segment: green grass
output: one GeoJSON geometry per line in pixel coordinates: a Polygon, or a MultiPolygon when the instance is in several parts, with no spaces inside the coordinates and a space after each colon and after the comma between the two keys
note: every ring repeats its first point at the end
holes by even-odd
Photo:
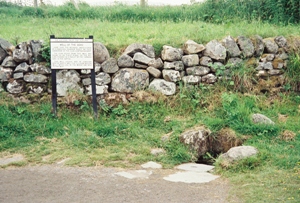
{"type": "Polygon", "coordinates": [[[249,23],[245,21],[225,24],[214,24],[202,22],[180,22],[176,23],[172,22],[114,22],[85,19],[76,19],[48,18],[38,18],[28,17],[16,18],[11,17],[7,18],[2,18],[0,28],[1,28],[0,37],[5,39],[15,44],[32,39],[41,39],[48,43],[51,33],[59,37],[87,37],[90,35],[94,35],[94,40],[103,43],[108,49],[113,56],[118,56],[129,45],[133,43],[141,43],[150,44],[154,46],[157,55],[159,55],[163,45],[170,45],[176,47],[181,47],[187,40],[191,39],[199,43],[205,44],[211,40],[216,39],[220,40],[229,35],[236,37],[242,35],[250,37],[258,34],[265,38],[283,35],[286,37],[299,35],[299,26],[295,25],[279,26],[261,22],[253,22],[249,23]]]}
{"type": "MultiPolygon", "coordinates": [[[[5,93],[0,93],[0,157],[8,156],[12,154],[23,154],[27,159],[18,166],[30,164],[50,164],[65,160],[67,165],[88,166],[102,165],[107,166],[134,167],[148,161],[157,161],[166,168],[170,168],[178,164],[195,160],[194,154],[179,142],[178,137],[185,130],[201,125],[208,126],[214,133],[226,127],[234,130],[237,134],[248,138],[244,144],[259,148],[259,155],[230,165],[224,165],[220,159],[216,158],[216,171],[229,179],[234,186],[233,193],[246,202],[299,202],[300,198],[300,126],[300,95],[292,91],[299,90],[299,55],[295,54],[290,60],[290,68],[286,73],[285,91],[271,97],[267,94],[253,95],[247,87],[250,73],[245,67],[233,71],[233,80],[237,85],[230,85],[230,81],[210,87],[202,85],[188,90],[180,86],[179,94],[153,104],[145,103],[132,103],[128,106],[121,106],[101,110],[99,119],[94,121],[90,101],[80,110],[80,104],[84,104],[84,98],[79,98],[79,104],[66,105],[60,102],[57,119],[51,113],[51,102],[47,100],[28,105],[15,102],[5,93]],[[250,118],[252,113],[262,113],[277,123],[273,126],[253,125],[250,118]],[[157,156],[151,155],[150,150],[154,148],[163,148],[167,153],[157,156]],[[295,133],[295,139],[287,140],[282,138],[285,130],[295,133]],[[171,138],[167,141],[162,141],[161,137],[167,134],[171,138]],[[285,121],[280,120],[279,114],[287,116],[285,121]],[[169,116],[171,121],[164,121],[169,116]]],[[[180,47],[189,39],[205,44],[213,39],[221,39],[228,35],[235,37],[240,35],[251,36],[258,34],[265,38],[281,35],[288,37],[299,36],[299,24],[286,23],[284,19],[279,23],[281,17],[267,20],[247,13],[230,16],[228,10],[218,12],[214,10],[213,16],[202,13],[195,15],[199,5],[192,7],[175,7],[149,8],[142,10],[138,7],[127,7],[122,5],[94,9],[86,5],[81,5],[80,11],[76,11],[70,5],[57,8],[53,7],[41,8],[37,10],[8,5],[9,9],[1,4],[0,13],[1,20],[0,36],[14,44],[32,39],[42,39],[48,44],[50,35],[54,34],[58,37],[86,37],[93,34],[94,40],[104,43],[113,57],[118,57],[128,45],[139,42],[154,45],[158,57],[163,44],[180,47]]],[[[225,2],[216,6],[222,10],[225,2]]]]}
{"type": "Polygon", "coordinates": [[[58,110],[58,118],[52,117],[50,101],[28,105],[12,102],[5,93],[1,93],[0,116],[0,156],[6,156],[12,154],[23,154],[26,158],[26,162],[21,164],[49,164],[66,160],[66,165],[89,166],[94,166],[98,165],[133,168],[148,161],[155,161],[161,163],[166,169],[181,163],[195,161],[194,154],[179,142],[178,136],[185,130],[201,125],[209,127],[214,133],[224,128],[232,128],[238,135],[249,137],[244,144],[256,147],[259,151],[259,155],[230,165],[225,165],[217,159],[216,166],[216,171],[231,180],[236,195],[246,202],[251,202],[255,196],[256,202],[282,201],[287,202],[295,202],[299,201],[300,163],[299,151],[300,147],[300,122],[299,95],[292,93],[281,93],[270,101],[266,95],[254,95],[229,92],[224,91],[225,87],[219,86],[208,88],[200,86],[191,90],[182,89],[177,96],[171,97],[153,104],[145,103],[132,103],[128,106],[119,106],[106,111],[100,111],[100,118],[94,121],[91,107],[83,109],[75,106],[69,107],[61,103],[58,110]],[[261,113],[266,115],[276,123],[274,126],[256,125],[252,124],[250,117],[252,113],[261,113]],[[294,132],[296,136],[290,140],[281,139],[285,129],[294,132]],[[156,156],[149,153],[152,148],[163,148],[167,153],[156,156]],[[287,115],[287,120],[283,121],[279,119],[278,114],[287,115]],[[164,142],[161,138],[168,133],[170,136],[169,140],[164,142]],[[170,121],[165,121],[165,117],[171,117],[170,121]]]}

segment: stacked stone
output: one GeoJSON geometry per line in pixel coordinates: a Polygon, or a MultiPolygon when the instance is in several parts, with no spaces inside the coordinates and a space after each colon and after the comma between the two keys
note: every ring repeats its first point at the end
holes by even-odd
{"type": "MultiPolygon", "coordinates": [[[[288,55],[287,53],[288,49],[287,40],[282,36],[264,39],[258,35],[251,38],[240,36],[235,39],[230,35],[219,41],[213,40],[204,45],[191,40],[184,43],[182,49],[164,45],[160,57],[156,57],[154,47],[151,45],[137,43],[129,45],[118,59],[111,58],[108,51],[104,45],[98,42],[94,42],[94,55],[96,78],[96,92],[98,95],[110,92],[129,93],[149,88],[160,92],[165,95],[174,95],[179,81],[186,85],[213,84],[221,78],[229,76],[232,68],[237,68],[243,66],[247,68],[254,68],[257,72],[256,76],[263,79],[271,77],[282,77],[284,70],[287,66],[288,55]],[[222,69],[222,76],[217,72],[222,69]]],[[[0,39],[0,81],[6,87],[0,87],[0,91],[5,88],[9,93],[17,94],[25,92],[41,94],[39,93],[50,92],[50,85],[47,85],[50,79],[51,69],[40,63],[36,63],[39,56],[42,45],[42,41],[35,41],[23,42],[14,47],[7,41],[0,39]]],[[[90,70],[61,70],[57,72],[57,90],[58,96],[66,96],[67,92],[74,91],[83,93],[88,95],[92,94],[91,87],[90,70]]]]}
{"type": "Polygon", "coordinates": [[[271,76],[281,76],[284,72],[284,70],[287,66],[288,55],[287,52],[288,48],[287,41],[284,37],[280,36],[278,36],[280,37],[263,39],[263,44],[264,42],[265,49],[264,53],[260,56],[258,66],[257,64],[256,70],[258,71],[257,76],[264,78],[271,76]]]}
{"type": "Polygon", "coordinates": [[[2,84],[6,84],[6,89],[9,93],[16,94],[24,92],[31,93],[37,93],[39,94],[47,91],[47,84],[49,80],[49,74],[51,73],[51,69],[41,64],[36,63],[40,57],[40,51],[42,47],[43,42],[39,40],[38,41],[32,40],[27,42],[23,42],[15,46],[3,39],[0,39],[0,81],[2,84]]]}

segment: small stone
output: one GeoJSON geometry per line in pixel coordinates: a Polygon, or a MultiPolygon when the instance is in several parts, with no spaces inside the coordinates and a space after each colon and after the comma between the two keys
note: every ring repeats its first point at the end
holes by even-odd
{"type": "Polygon", "coordinates": [[[150,169],[148,168],[153,169],[161,169],[162,167],[162,165],[155,162],[153,162],[151,161],[146,163],[140,166],[145,169],[150,169]]]}
{"type": "Polygon", "coordinates": [[[203,51],[204,49],[205,51],[205,46],[201,44],[199,44],[192,40],[188,40],[188,41],[184,43],[183,48],[183,52],[186,54],[195,54],[203,51]]]}
{"type": "Polygon", "coordinates": [[[252,117],[252,121],[255,123],[263,124],[267,124],[274,125],[275,123],[270,119],[264,115],[262,114],[253,114],[252,117]]]}
{"type": "Polygon", "coordinates": [[[86,78],[82,80],[82,82],[84,86],[91,85],[91,78],[86,78]]]}
{"type": "Polygon", "coordinates": [[[176,61],[180,61],[182,57],[182,54],[180,50],[176,48],[170,46],[164,45],[163,48],[161,55],[162,59],[165,61],[171,61],[169,62],[176,61]]]}
{"type": "Polygon", "coordinates": [[[201,82],[201,78],[200,76],[188,75],[189,76],[184,76],[182,79],[183,83],[187,85],[195,85],[200,83],[201,82]]]}
{"type": "Polygon", "coordinates": [[[151,75],[156,78],[160,78],[162,74],[160,70],[151,66],[147,68],[147,70],[149,73],[151,75]]]}
{"type": "Polygon", "coordinates": [[[155,149],[151,149],[151,152],[150,152],[152,155],[157,156],[161,154],[164,154],[165,152],[165,150],[161,148],[157,148],[155,149]]]}
{"type": "MultiPolygon", "coordinates": [[[[100,95],[103,94],[108,93],[108,87],[107,85],[103,85],[103,86],[96,85],[96,95],[100,95]]],[[[86,94],[90,96],[92,95],[92,87],[91,85],[87,87],[86,88],[87,93],[86,94]]]]}
{"type": "Polygon", "coordinates": [[[20,73],[14,73],[13,78],[16,79],[20,79],[24,77],[24,75],[21,71],[20,73]]]}
{"type": "Polygon", "coordinates": [[[174,70],[180,71],[184,70],[184,65],[182,61],[175,61],[171,62],[164,62],[163,68],[166,69],[176,69],[174,70]]]}
{"type": "Polygon", "coordinates": [[[122,55],[118,58],[118,62],[117,63],[120,68],[129,68],[134,67],[134,60],[128,55],[122,54],[124,55],[122,55]]]}
{"type": "Polygon", "coordinates": [[[162,71],[163,77],[166,81],[173,82],[177,82],[181,80],[180,72],[175,70],[164,70],[162,71]]]}
{"type": "Polygon", "coordinates": [[[162,59],[160,58],[156,58],[158,59],[152,59],[148,64],[148,65],[158,69],[162,68],[164,64],[163,63],[162,59]]]}
{"type": "Polygon", "coordinates": [[[107,60],[101,64],[103,72],[108,73],[116,73],[119,69],[118,65],[117,64],[117,60],[113,58],[111,58],[107,60]]]}

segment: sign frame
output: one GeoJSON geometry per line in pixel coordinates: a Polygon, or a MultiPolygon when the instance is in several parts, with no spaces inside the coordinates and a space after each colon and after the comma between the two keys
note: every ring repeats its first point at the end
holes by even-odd
{"type": "Polygon", "coordinates": [[[94,54],[94,45],[93,36],[91,35],[87,38],[56,38],[55,35],[50,35],[50,52],[51,66],[52,88],[52,111],[57,118],[57,93],[56,70],[65,69],[73,69],[77,70],[82,69],[86,69],[91,70],[92,99],[94,115],[95,120],[98,116],[97,109],[96,86],[95,77],[94,54]],[[54,60],[51,59],[54,58],[54,60]]]}

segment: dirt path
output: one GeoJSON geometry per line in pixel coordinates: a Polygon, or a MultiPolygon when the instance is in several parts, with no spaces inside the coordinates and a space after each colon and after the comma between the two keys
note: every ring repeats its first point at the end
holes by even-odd
{"type": "MultiPolygon", "coordinates": [[[[92,202],[115,203],[139,203],[137,202],[150,203],[181,203],[185,202],[192,203],[196,202],[211,203],[221,203],[228,202],[229,192],[230,187],[228,182],[220,178],[209,183],[199,184],[176,183],[163,180],[164,176],[174,173],[174,170],[152,170],[152,175],[147,179],[128,179],[115,175],[116,172],[124,171],[124,169],[106,168],[84,168],[74,167],[50,166],[43,166],[0,169],[0,202],[10,203],[23,202],[53,202],[57,203],[62,202],[92,202]]],[[[229,202],[240,202],[231,198],[229,202]]]]}

